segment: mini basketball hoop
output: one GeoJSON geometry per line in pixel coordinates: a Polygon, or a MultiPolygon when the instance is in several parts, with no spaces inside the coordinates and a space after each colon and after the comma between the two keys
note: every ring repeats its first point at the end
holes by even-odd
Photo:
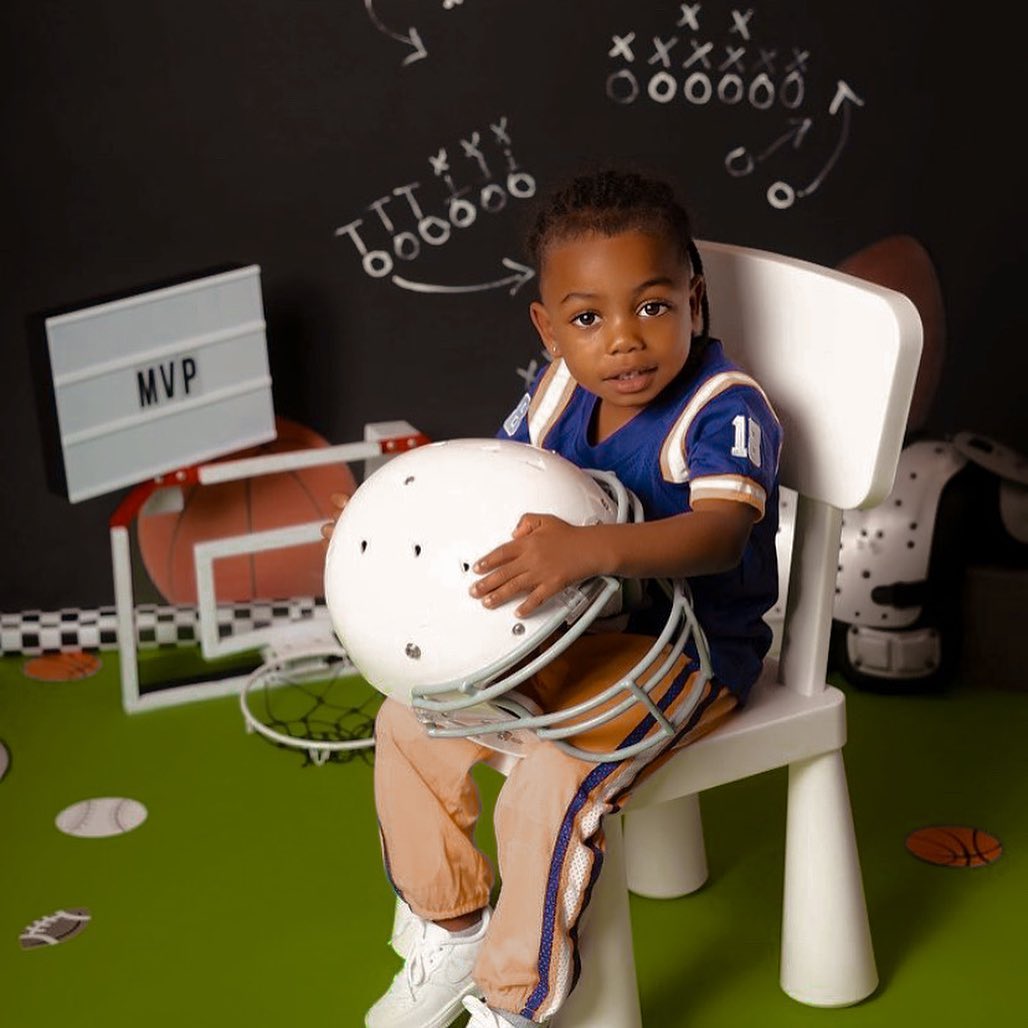
{"type": "Polygon", "coordinates": [[[330,761],[342,763],[375,746],[372,734],[375,714],[383,698],[363,681],[341,647],[322,644],[272,656],[247,678],[240,692],[240,704],[247,731],[256,733],[280,747],[299,750],[305,753],[309,763],[320,766],[330,761]]]}

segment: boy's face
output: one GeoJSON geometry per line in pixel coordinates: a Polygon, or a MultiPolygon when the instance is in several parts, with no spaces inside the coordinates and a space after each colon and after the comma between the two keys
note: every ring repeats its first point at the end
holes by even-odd
{"type": "Polygon", "coordinates": [[[556,356],[562,357],[575,380],[600,399],[601,439],[618,428],[649,403],[674,379],[688,359],[693,333],[702,330],[701,300],[704,286],[701,276],[693,277],[673,242],[654,235],[634,230],[611,236],[593,233],[549,245],[543,259],[539,284],[542,301],[531,304],[532,319],[545,345],[556,356]]]}

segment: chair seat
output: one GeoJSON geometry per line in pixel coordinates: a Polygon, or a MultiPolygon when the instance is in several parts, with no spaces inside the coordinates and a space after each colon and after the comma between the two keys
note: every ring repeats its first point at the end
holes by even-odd
{"type": "Polygon", "coordinates": [[[680,751],[636,790],[627,809],[631,810],[697,793],[710,788],[842,748],[846,740],[845,695],[831,685],[811,696],[804,696],[778,682],[778,661],[767,659],[760,678],[753,688],[745,706],[708,735],[680,751]]]}

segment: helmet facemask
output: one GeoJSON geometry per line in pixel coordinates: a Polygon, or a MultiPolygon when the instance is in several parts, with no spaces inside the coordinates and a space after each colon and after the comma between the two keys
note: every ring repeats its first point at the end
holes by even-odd
{"type": "Polygon", "coordinates": [[[640,501],[609,472],[584,471],[557,454],[521,443],[486,439],[457,439],[422,447],[397,456],[369,476],[347,504],[335,527],[326,559],[325,596],[336,633],[358,670],[379,691],[414,708],[431,736],[466,736],[509,753],[522,754],[529,731],[581,758],[596,761],[624,759],[671,739],[696,704],[710,673],[706,642],[692,612],[685,583],[664,583],[672,603],[665,627],[641,661],[594,697],[566,709],[542,712],[519,687],[568,648],[616,605],[622,582],[613,576],[598,576],[570,586],[525,618],[513,616],[514,603],[490,609],[470,595],[473,563],[506,540],[525,511],[555,515],[574,525],[641,521],[640,501]],[[635,703],[659,726],[635,744],[601,754],[565,741],[628,710],[635,703]],[[691,637],[702,666],[691,696],[668,720],[649,694],[674,666],[691,637]]]}

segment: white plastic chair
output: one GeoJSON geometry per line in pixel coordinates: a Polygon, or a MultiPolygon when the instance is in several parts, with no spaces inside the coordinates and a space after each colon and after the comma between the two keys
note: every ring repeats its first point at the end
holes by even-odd
{"type": "Polygon", "coordinates": [[[788,801],[780,983],[786,993],[802,1003],[826,1007],[850,1005],[870,995],[877,980],[842,755],[846,734],[844,694],[825,682],[842,510],[874,506],[891,491],[921,351],[922,331],[916,308],[904,295],[827,268],[759,250],[701,242],[714,334],[723,340],[730,355],[760,380],[785,428],[780,480],[798,493],[781,660],[769,659],[746,707],[705,738],[681,751],[637,790],[622,815],[606,818],[606,861],[582,930],[582,979],[553,1023],[560,1028],[638,1028],[642,1024],[633,957],[628,891],[651,897],[678,897],[698,889],[707,876],[698,794],[703,790],[788,765],[788,801]]]}

